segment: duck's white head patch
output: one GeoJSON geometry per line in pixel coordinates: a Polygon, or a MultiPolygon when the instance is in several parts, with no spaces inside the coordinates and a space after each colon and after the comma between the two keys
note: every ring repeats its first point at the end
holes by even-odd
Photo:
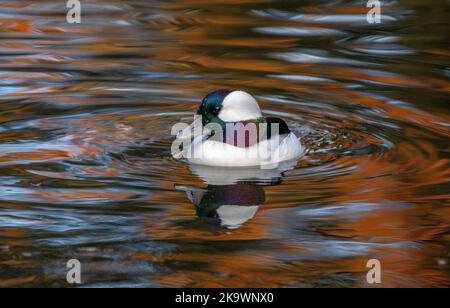
{"type": "Polygon", "coordinates": [[[259,106],[256,100],[249,94],[243,91],[233,91],[225,97],[222,104],[222,108],[218,116],[222,121],[227,122],[236,122],[257,119],[263,116],[259,106]]]}

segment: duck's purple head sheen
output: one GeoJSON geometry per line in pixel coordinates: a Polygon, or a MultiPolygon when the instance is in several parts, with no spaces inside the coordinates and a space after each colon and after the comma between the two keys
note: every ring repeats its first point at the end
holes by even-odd
{"type": "Polygon", "coordinates": [[[202,124],[205,125],[209,123],[217,123],[223,126],[227,122],[237,122],[251,120],[255,120],[263,116],[257,102],[252,96],[245,92],[237,90],[221,89],[210,93],[202,100],[202,104],[198,110],[197,114],[202,116],[202,124]]]}

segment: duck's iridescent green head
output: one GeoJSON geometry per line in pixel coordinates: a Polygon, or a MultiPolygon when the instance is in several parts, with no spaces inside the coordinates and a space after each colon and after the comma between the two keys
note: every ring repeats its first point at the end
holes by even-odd
{"type": "Polygon", "coordinates": [[[223,107],[223,101],[229,94],[233,92],[233,90],[229,90],[221,89],[210,93],[203,99],[198,111],[197,114],[202,116],[202,125],[206,125],[209,123],[217,123],[223,126],[225,122],[219,118],[219,114],[223,107]]]}
{"type": "Polygon", "coordinates": [[[202,124],[206,125],[210,123],[216,123],[224,126],[226,122],[237,122],[261,118],[262,116],[260,109],[255,99],[247,93],[242,91],[228,90],[221,89],[210,93],[203,99],[197,114],[202,116],[202,124]]]}

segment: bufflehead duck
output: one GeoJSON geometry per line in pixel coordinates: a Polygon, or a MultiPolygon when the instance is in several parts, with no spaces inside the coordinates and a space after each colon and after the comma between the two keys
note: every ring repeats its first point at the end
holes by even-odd
{"type": "Polygon", "coordinates": [[[208,94],[203,100],[196,114],[196,120],[177,135],[177,140],[182,142],[182,150],[173,156],[177,158],[185,158],[189,162],[202,165],[228,167],[243,167],[258,166],[268,169],[277,167],[278,163],[293,160],[298,160],[304,153],[304,149],[296,135],[289,129],[287,123],[281,119],[272,117],[264,117],[256,100],[248,93],[237,90],[218,90],[208,94]]]}

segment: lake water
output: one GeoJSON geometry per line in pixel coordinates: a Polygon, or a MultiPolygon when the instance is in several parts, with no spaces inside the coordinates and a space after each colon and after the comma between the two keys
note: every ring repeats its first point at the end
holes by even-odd
{"type": "Polygon", "coordinates": [[[450,134],[449,97],[450,86],[449,1],[383,0],[381,24],[368,24],[366,1],[175,0],[171,1],[82,1],[82,24],[67,24],[65,1],[48,1],[0,1],[0,287],[66,287],[66,262],[74,257],[82,263],[82,286],[95,287],[357,287],[366,286],[367,260],[378,259],[382,267],[382,285],[386,287],[450,287],[449,138],[450,134]],[[221,170],[191,166],[170,157],[172,124],[190,121],[204,94],[219,88],[242,89],[256,96],[265,114],[284,118],[291,128],[301,130],[308,153],[292,170],[262,174],[257,170],[221,170]],[[235,174],[248,174],[248,180],[234,179],[235,174]]]}

